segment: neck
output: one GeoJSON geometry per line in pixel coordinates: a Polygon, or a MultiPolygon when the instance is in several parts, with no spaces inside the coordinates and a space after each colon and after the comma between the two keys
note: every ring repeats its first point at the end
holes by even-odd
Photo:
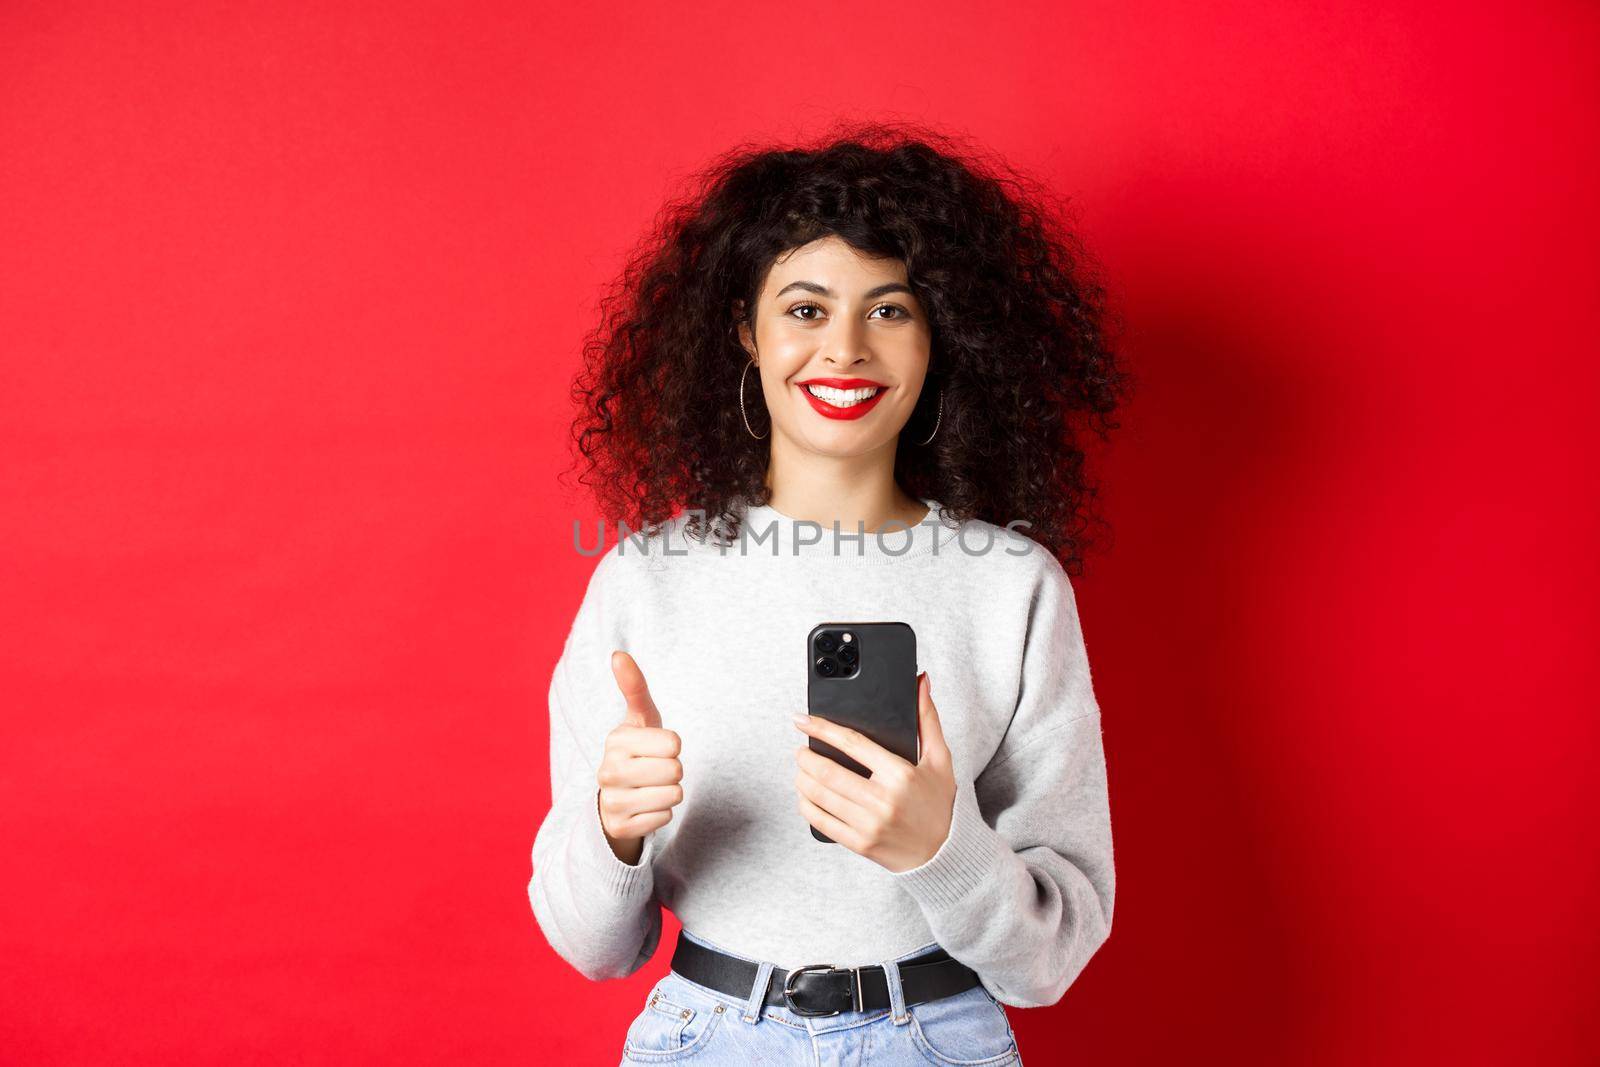
{"type": "Polygon", "coordinates": [[[837,458],[803,451],[775,433],[766,480],[772,508],[785,515],[829,527],[837,521],[842,529],[875,532],[888,522],[897,521],[912,527],[924,519],[928,510],[921,502],[903,491],[894,478],[895,439],[873,453],[837,458]]]}

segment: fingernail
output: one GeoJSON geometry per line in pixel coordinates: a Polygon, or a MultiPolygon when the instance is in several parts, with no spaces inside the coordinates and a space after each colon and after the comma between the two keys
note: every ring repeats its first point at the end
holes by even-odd
{"type": "Polygon", "coordinates": [[[793,720],[796,726],[803,727],[808,724],[808,717],[804,715],[794,714],[793,716],[793,720]]]}

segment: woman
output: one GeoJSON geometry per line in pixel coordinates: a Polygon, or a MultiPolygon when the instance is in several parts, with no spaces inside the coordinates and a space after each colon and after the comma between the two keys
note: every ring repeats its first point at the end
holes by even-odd
{"type": "Polygon", "coordinates": [[[986,169],[930,132],[869,125],[807,150],[743,150],[721,158],[629,265],[588,347],[575,440],[605,511],[630,526],[597,564],[550,683],[552,806],[534,841],[530,902],[551,947],[589,979],[631,975],[657,952],[663,904],[684,924],[668,974],[655,986],[624,1040],[623,1062],[806,1063],[861,1056],[876,1064],[1020,1062],[1003,1005],[1055,1004],[1110,932],[1115,875],[1099,714],[1067,566],[1080,564],[1087,520],[1082,431],[1106,432],[1129,381],[1104,338],[1107,314],[1075,243],[1040,206],[1045,195],[1001,167],[986,169]],[[919,756],[914,763],[806,709],[807,637],[820,622],[905,621],[916,633],[919,756]],[[811,738],[847,755],[859,771],[811,750],[811,738]]]}

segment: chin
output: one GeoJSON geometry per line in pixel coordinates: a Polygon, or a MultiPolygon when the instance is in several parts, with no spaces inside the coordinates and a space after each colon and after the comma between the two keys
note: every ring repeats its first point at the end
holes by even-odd
{"type": "Polygon", "coordinates": [[[881,432],[865,432],[859,428],[846,426],[807,428],[807,432],[801,439],[810,451],[834,458],[848,458],[875,452],[893,440],[892,436],[886,438],[881,432]]]}

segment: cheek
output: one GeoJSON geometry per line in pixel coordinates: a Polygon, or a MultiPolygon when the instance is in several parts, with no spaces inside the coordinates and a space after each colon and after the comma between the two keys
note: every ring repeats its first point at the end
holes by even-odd
{"type": "Polygon", "coordinates": [[[787,379],[792,376],[795,371],[787,368],[774,368],[774,372],[770,376],[764,375],[762,380],[764,396],[769,407],[786,402],[791,397],[787,395],[791,392],[799,392],[788,384],[787,379]]]}
{"type": "Polygon", "coordinates": [[[919,345],[915,352],[906,359],[903,364],[903,378],[908,381],[915,380],[920,383],[925,380],[931,361],[931,355],[926,347],[919,345]]]}
{"type": "Polygon", "coordinates": [[[907,392],[914,392],[923,387],[930,363],[930,352],[924,339],[920,337],[905,337],[902,343],[883,353],[883,363],[892,369],[896,380],[901,383],[907,392]]]}
{"type": "Polygon", "coordinates": [[[785,399],[786,392],[798,392],[791,384],[791,379],[798,375],[810,364],[809,354],[801,352],[762,349],[761,378],[764,394],[770,399],[785,399]]]}
{"type": "Polygon", "coordinates": [[[766,350],[772,355],[770,367],[777,373],[779,384],[799,373],[812,363],[816,346],[801,339],[790,337],[781,340],[766,350]]]}

